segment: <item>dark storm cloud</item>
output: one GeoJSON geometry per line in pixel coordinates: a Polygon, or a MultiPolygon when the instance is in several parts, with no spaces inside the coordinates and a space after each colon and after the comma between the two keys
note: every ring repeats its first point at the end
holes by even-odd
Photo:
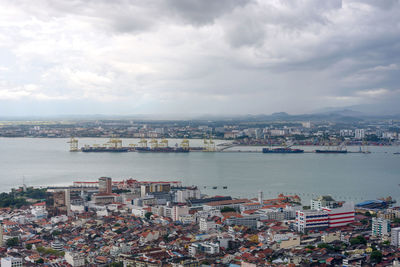
{"type": "Polygon", "coordinates": [[[222,15],[232,12],[235,8],[244,6],[251,2],[251,0],[221,0],[217,1],[213,0],[189,0],[185,1],[177,0],[165,0],[164,6],[166,10],[170,9],[173,13],[182,18],[187,22],[196,25],[201,25],[213,23],[215,19],[216,19],[222,15]]]}
{"type": "Polygon", "coordinates": [[[369,103],[396,108],[394,99],[400,100],[399,82],[400,54],[400,1],[346,0],[272,0],[181,0],[70,0],[0,1],[0,53],[12,54],[15,59],[0,61],[0,99],[35,99],[39,101],[74,101],[81,98],[95,102],[108,101],[109,106],[125,111],[132,107],[132,112],[187,112],[194,108],[196,112],[257,113],[278,111],[301,112],[325,106],[342,106],[369,103]],[[20,80],[9,77],[25,77],[20,80]]]}

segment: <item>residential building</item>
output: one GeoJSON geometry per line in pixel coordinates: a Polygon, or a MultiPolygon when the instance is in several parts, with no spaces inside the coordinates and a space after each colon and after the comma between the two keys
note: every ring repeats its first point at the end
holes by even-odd
{"type": "Polygon", "coordinates": [[[391,233],[391,245],[396,247],[400,247],[400,227],[396,227],[398,228],[392,228],[391,233]]]}
{"type": "Polygon", "coordinates": [[[361,139],[365,138],[365,130],[363,129],[356,129],[355,132],[355,139],[361,139]]]}
{"type": "Polygon", "coordinates": [[[215,222],[212,218],[206,218],[204,217],[199,219],[199,227],[200,231],[204,232],[208,232],[216,229],[217,228],[217,224],[215,222]]]}
{"type": "Polygon", "coordinates": [[[73,267],[85,266],[85,260],[84,255],[80,253],[76,253],[68,251],[67,251],[64,256],[65,259],[67,263],[71,265],[73,267]]]}
{"type": "Polygon", "coordinates": [[[191,256],[195,256],[195,255],[200,253],[203,254],[218,254],[220,250],[220,246],[219,243],[205,242],[201,242],[203,243],[192,243],[189,248],[189,253],[191,256]]]}
{"type": "Polygon", "coordinates": [[[388,236],[390,232],[390,221],[386,219],[378,218],[372,218],[372,233],[371,231],[372,236],[380,237],[384,236],[388,236]]]}
{"type": "Polygon", "coordinates": [[[5,258],[1,258],[1,267],[21,267],[23,266],[23,262],[21,258],[7,257],[3,257],[5,258]]]}
{"type": "Polygon", "coordinates": [[[99,193],[103,193],[110,194],[112,193],[112,179],[109,177],[100,177],[99,180],[99,193]]]}

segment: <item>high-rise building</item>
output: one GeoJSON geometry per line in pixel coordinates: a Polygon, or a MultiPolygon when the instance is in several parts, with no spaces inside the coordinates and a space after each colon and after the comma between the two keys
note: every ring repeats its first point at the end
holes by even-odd
{"type": "Polygon", "coordinates": [[[99,193],[103,193],[110,194],[112,193],[112,179],[109,177],[103,177],[99,178],[99,193]]]}
{"type": "Polygon", "coordinates": [[[0,247],[2,247],[4,242],[3,241],[3,226],[0,222],[0,247]]]}
{"type": "Polygon", "coordinates": [[[363,129],[356,129],[355,132],[355,138],[358,139],[363,139],[365,136],[365,130],[363,129]]]}
{"type": "Polygon", "coordinates": [[[383,237],[381,236],[389,235],[390,229],[390,221],[386,219],[380,218],[372,218],[372,236],[383,237]]]}
{"type": "Polygon", "coordinates": [[[263,202],[263,193],[264,192],[260,191],[258,193],[258,204],[259,202],[262,206],[263,202]]]}
{"type": "Polygon", "coordinates": [[[396,227],[398,228],[392,228],[391,233],[391,245],[396,247],[400,247],[400,227],[396,227]]]}

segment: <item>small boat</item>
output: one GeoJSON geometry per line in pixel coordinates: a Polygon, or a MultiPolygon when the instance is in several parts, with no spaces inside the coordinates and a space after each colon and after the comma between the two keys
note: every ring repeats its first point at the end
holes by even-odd
{"type": "Polygon", "coordinates": [[[214,186],[213,189],[217,189],[217,186],[214,186]]]}
{"type": "Polygon", "coordinates": [[[227,189],[227,186],[223,186],[223,189],[227,189]]]}

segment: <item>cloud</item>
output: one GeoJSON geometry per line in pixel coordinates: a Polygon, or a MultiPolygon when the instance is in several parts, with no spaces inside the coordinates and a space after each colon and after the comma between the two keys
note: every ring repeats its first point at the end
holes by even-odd
{"type": "MultiPolygon", "coordinates": [[[[269,113],[277,111],[300,113],[327,106],[374,101],[386,106],[388,97],[396,98],[400,74],[400,25],[398,21],[400,6],[399,1],[378,1],[334,0],[330,1],[308,0],[295,1],[285,0],[264,1],[260,0],[215,1],[209,0],[154,0],[144,1],[130,0],[100,1],[84,0],[46,0],[0,1],[0,56],[2,60],[0,70],[0,99],[13,99],[29,108],[24,100],[30,99],[36,103],[43,101],[64,101],[63,113],[88,112],[88,107],[101,114],[100,106],[108,105],[104,112],[143,113],[191,112],[196,113],[269,113]],[[75,102],[73,111],[66,107],[75,102]],[[35,90],[29,90],[29,85],[36,85],[35,90]]],[[[390,103],[394,110],[399,108],[390,103]]]]}

